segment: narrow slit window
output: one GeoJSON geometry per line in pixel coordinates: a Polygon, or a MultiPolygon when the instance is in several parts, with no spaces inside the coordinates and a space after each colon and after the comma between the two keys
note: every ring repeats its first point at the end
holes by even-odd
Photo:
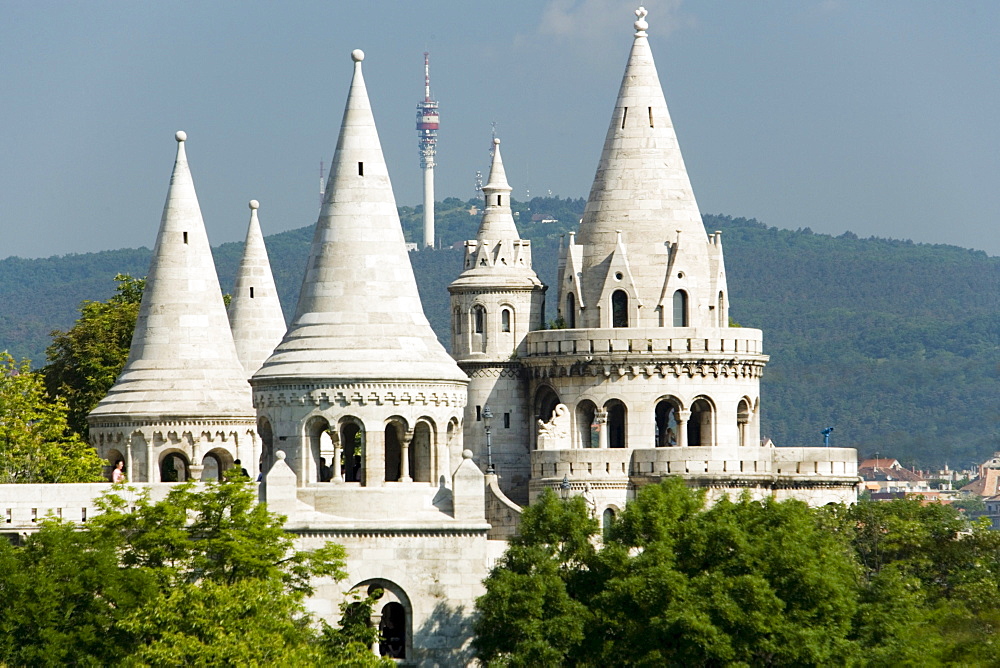
{"type": "Polygon", "coordinates": [[[504,427],[508,429],[510,428],[510,413],[505,411],[504,416],[504,427]]]}
{"type": "Polygon", "coordinates": [[[363,162],[358,161],[358,172],[359,176],[364,176],[364,167],[363,162]]]}
{"type": "Polygon", "coordinates": [[[653,128],[654,126],[653,116],[652,111],[652,107],[648,107],[649,123],[650,128],[653,128]]]}
{"type": "Polygon", "coordinates": [[[482,406],[477,404],[476,409],[476,418],[477,422],[482,420],[482,406]]]}
{"type": "Polygon", "coordinates": [[[497,195],[497,206],[501,206],[502,204],[502,197],[501,195],[497,195]]]}
{"type": "Polygon", "coordinates": [[[254,287],[251,286],[249,289],[249,295],[252,300],[254,297],[254,287]]]}
{"type": "Polygon", "coordinates": [[[626,106],[623,110],[623,114],[621,124],[621,129],[624,129],[626,121],[628,109],[626,106]]]}
{"type": "Polygon", "coordinates": [[[186,232],[183,232],[183,242],[184,244],[188,244],[188,232],[184,231],[186,232]]]}

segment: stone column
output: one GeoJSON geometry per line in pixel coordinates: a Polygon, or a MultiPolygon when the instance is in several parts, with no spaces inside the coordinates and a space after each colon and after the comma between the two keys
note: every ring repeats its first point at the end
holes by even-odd
{"type": "Polygon", "coordinates": [[[400,475],[399,482],[412,482],[409,469],[409,448],[415,432],[411,429],[405,431],[400,438],[401,450],[400,475]]]}
{"type": "Polygon", "coordinates": [[[365,431],[363,439],[362,466],[360,477],[363,486],[373,487],[384,486],[385,468],[385,434],[383,430],[379,429],[374,431],[365,431]]]}
{"type": "Polygon", "coordinates": [[[159,482],[159,476],[156,475],[157,468],[157,464],[154,449],[153,439],[156,437],[151,433],[149,438],[146,440],[147,450],[147,482],[159,482]]]}
{"type": "Polygon", "coordinates": [[[677,447],[687,447],[688,443],[687,432],[687,425],[691,415],[690,410],[681,410],[677,412],[677,423],[678,427],[677,440],[677,447]]]}
{"type": "Polygon", "coordinates": [[[745,447],[747,444],[747,426],[748,418],[744,416],[739,416],[737,420],[738,428],[738,432],[739,446],[745,447]]]}
{"type": "Polygon", "coordinates": [[[332,478],[332,482],[340,483],[344,482],[344,477],[342,473],[341,461],[342,455],[342,448],[339,431],[329,431],[333,448],[333,460],[331,464],[333,474],[332,478]]]}
{"type": "Polygon", "coordinates": [[[608,411],[598,409],[595,413],[594,421],[597,425],[598,431],[598,448],[603,449],[608,449],[608,443],[607,427],[608,417],[608,411]]]}
{"type": "Polygon", "coordinates": [[[129,480],[132,478],[136,477],[133,468],[133,462],[132,439],[130,435],[126,440],[126,459],[127,475],[129,480]]]}

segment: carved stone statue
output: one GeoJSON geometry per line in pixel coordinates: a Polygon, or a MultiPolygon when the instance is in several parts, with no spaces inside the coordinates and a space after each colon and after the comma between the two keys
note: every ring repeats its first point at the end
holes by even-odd
{"type": "Polygon", "coordinates": [[[570,447],[569,430],[569,409],[565,404],[559,403],[554,410],[552,416],[548,422],[538,421],[538,449],[565,449],[570,447]]]}

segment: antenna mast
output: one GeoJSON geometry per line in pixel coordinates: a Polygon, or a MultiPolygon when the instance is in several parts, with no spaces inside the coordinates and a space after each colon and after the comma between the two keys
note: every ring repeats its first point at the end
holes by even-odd
{"type": "Polygon", "coordinates": [[[424,51],[424,99],[417,104],[417,115],[416,124],[418,135],[418,144],[420,159],[420,165],[423,171],[424,201],[424,236],[423,243],[424,247],[434,247],[434,173],[439,117],[438,102],[432,99],[430,89],[429,66],[429,53],[424,51]]]}

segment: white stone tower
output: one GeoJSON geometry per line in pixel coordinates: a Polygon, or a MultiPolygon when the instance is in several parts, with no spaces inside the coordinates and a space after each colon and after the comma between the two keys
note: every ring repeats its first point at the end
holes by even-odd
{"type": "Polygon", "coordinates": [[[490,457],[504,494],[519,503],[526,504],[532,419],[529,399],[519,360],[526,352],[526,333],[543,327],[545,289],[532,268],[530,241],[519,238],[510,207],[510,188],[505,174],[498,139],[494,139],[493,157],[488,182],[483,188],[485,207],[476,239],[465,242],[464,272],[449,286],[452,311],[452,354],[470,378],[468,404],[466,408],[464,436],[466,446],[474,452],[476,464],[489,473],[490,457]],[[484,414],[487,405],[490,410],[490,449],[487,448],[484,414]]]}
{"type": "MultiPolygon", "coordinates": [[[[645,9],[640,8],[631,50],[580,229],[561,252],[559,271],[559,311],[568,329],[530,333],[525,366],[530,370],[534,412],[544,424],[535,441],[539,450],[705,448],[704,459],[742,448],[759,449],[759,378],[768,357],[762,354],[760,330],[729,327],[726,280],[719,232],[706,236],[648,44],[645,9]]],[[[631,484],[620,476],[634,464],[611,453],[583,470],[620,474],[617,482],[601,483],[602,488],[624,490],[631,484]]],[[[532,480],[533,489],[542,487],[553,470],[532,480]]]]}
{"type": "Polygon", "coordinates": [[[333,476],[374,488],[395,481],[431,482],[451,473],[461,460],[461,419],[466,400],[467,378],[436,338],[422,310],[361,69],[362,53],[354,51],[355,71],[295,316],[282,342],[251,380],[268,462],[274,449],[284,450],[301,486],[319,480],[320,435],[330,432],[342,467],[334,465],[333,476]]]}
{"type": "Polygon", "coordinates": [[[154,481],[214,477],[232,466],[234,459],[242,459],[247,469],[256,469],[258,451],[250,387],[237,354],[185,150],[186,133],[178,131],[176,159],[127,363],[114,386],[88,417],[92,442],[102,457],[124,459],[131,481],[154,481]]]}
{"type": "Polygon", "coordinates": [[[249,203],[251,214],[242,259],[237,275],[228,314],[238,356],[249,378],[256,372],[282,339],[286,330],[286,326],[258,218],[259,203],[252,199],[249,203]]]}

